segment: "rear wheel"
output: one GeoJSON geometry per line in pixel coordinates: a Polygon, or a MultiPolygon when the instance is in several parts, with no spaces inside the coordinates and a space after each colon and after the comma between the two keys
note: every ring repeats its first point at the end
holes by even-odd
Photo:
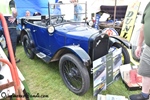
{"type": "Polygon", "coordinates": [[[24,35],[23,38],[23,44],[24,50],[26,54],[28,57],[28,58],[33,59],[35,55],[32,50],[32,47],[31,46],[29,37],[26,35],[24,35]]]}
{"type": "Polygon", "coordinates": [[[123,64],[129,64],[130,62],[130,58],[129,54],[127,50],[122,44],[116,42],[112,45],[117,48],[122,48],[122,52],[123,60],[124,58],[123,64]]]}
{"type": "Polygon", "coordinates": [[[78,95],[82,95],[86,93],[90,86],[90,79],[89,74],[87,69],[83,64],[80,59],[75,56],[76,55],[70,54],[66,54],[62,56],[59,63],[59,70],[62,78],[65,84],[69,90],[70,90],[74,93],[78,95]]]}

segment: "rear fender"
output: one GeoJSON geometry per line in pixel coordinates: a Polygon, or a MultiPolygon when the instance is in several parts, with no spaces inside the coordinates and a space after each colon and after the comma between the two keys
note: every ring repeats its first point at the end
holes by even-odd
{"type": "Polygon", "coordinates": [[[71,53],[75,55],[82,61],[85,66],[90,66],[91,64],[91,58],[90,57],[81,47],[77,46],[64,46],[64,47],[57,51],[57,53],[52,57],[51,62],[54,61],[56,61],[60,59],[62,55],[63,56],[64,54],[71,53]]]}
{"type": "Polygon", "coordinates": [[[119,36],[111,36],[109,37],[119,41],[120,42],[125,46],[130,49],[132,48],[132,47],[131,43],[127,40],[119,36]]]}

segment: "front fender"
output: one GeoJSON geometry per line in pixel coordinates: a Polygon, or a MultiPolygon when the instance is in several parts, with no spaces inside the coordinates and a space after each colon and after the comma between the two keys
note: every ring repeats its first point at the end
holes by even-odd
{"type": "Polygon", "coordinates": [[[60,59],[60,57],[67,53],[72,53],[78,57],[83,63],[85,66],[90,66],[91,64],[91,59],[89,55],[80,47],[76,45],[71,45],[73,46],[65,46],[58,50],[56,54],[52,57],[51,61],[55,61],[60,59]]]}
{"type": "Polygon", "coordinates": [[[21,39],[22,40],[24,35],[26,35],[27,34],[31,40],[31,38],[30,33],[31,35],[30,29],[22,29],[20,33],[21,39]]]}
{"type": "Polygon", "coordinates": [[[30,42],[31,46],[34,47],[35,47],[34,44],[31,34],[31,33],[30,29],[22,29],[20,34],[21,38],[21,43],[23,41],[23,37],[24,35],[28,35],[30,42]]]}
{"type": "Polygon", "coordinates": [[[120,42],[128,48],[131,49],[132,48],[132,44],[127,40],[119,36],[110,36],[110,40],[112,38],[119,41],[120,42]]]}

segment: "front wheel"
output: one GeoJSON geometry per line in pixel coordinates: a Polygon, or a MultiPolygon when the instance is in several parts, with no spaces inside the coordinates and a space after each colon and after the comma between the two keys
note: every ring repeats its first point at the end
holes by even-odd
{"type": "Polygon", "coordinates": [[[65,83],[66,87],[74,93],[78,95],[82,95],[86,93],[90,86],[90,79],[88,71],[86,67],[87,66],[84,66],[80,59],[75,56],[76,55],[70,54],[66,54],[62,56],[59,62],[59,70],[64,83],[65,83]]]}
{"type": "Polygon", "coordinates": [[[117,48],[122,48],[122,55],[124,60],[123,64],[129,64],[130,62],[130,58],[129,54],[127,50],[124,46],[119,43],[116,42],[112,45],[117,48]]]}
{"type": "Polygon", "coordinates": [[[24,50],[26,54],[28,57],[28,58],[33,59],[35,55],[31,49],[32,49],[29,37],[26,35],[24,35],[23,38],[23,44],[24,50]]]}

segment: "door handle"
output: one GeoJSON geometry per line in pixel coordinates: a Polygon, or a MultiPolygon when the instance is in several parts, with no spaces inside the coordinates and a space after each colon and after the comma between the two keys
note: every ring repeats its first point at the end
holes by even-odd
{"type": "Polygon", "coordinates": [[[33,30],[33,32],[36,32],[36,30],[33,30]]]}

